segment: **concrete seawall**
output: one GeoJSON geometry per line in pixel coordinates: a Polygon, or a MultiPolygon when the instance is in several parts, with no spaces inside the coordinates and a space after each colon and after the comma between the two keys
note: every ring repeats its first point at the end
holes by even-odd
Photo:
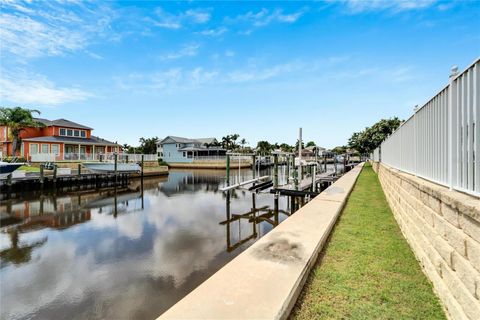
{"type": "Polygon", "coordinates": [[[480,319],[480,199],[457,191],[452,191],[447,188],[392,168],[382,163],[374,162],[373,167],[379,178],[384,192],[396,219],[405,237],[413,250],[425,273],[432,282],[435,290],[451,319],[480,319]]]}
{"type": "Polygon", "coordinates": [[[314,264],[341,212],[364,164],[360,164],[262,238],[221,269],[157,319],[283,319],[287,318],[314,264]]]}

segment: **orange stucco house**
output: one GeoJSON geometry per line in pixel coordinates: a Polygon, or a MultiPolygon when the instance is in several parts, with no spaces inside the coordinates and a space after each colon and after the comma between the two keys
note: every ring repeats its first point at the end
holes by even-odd
{"type": "MultiPolygon", "coordinates": [[[[36,118],[34,119],[44,124],[43,128],[27,128],[20,133],[21,143],[20,151],[15,156],[22,156],[28,161],[36,162],[51,161],[65,161],[98,160],[101,155],[117,152],[121,153],[121,147],[119,144],[102,139],[91,134],[93,128],[64,119],[51,120],[36,118]]],[[[2,157],[13,156],[12,139],[9,128],[5,126],[0,126],[0,154],[2,157]]]]}

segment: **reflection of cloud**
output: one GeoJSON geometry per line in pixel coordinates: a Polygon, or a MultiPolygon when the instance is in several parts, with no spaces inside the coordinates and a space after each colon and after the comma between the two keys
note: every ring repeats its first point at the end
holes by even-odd
{"type": "Polygon", "coordinates": [[[118,231],[123,235],[133,240],[140,238],[143,232],[143,222],[141,218],[135,214],[128,214],[117,217],[117,221],[118,231]]]}
{"type": "MultiPolygon", "coordinates": [[[[126,212],[114,217],[105,213],[99,214],[97,209],[92,209],[92,220],[75,228],[56,231],[46,229],[30,233],[39,236],[48,235],[49,241],[33,255],[31,262],[15,269],[8,267],[2,270],[1,303],[1,318],[22,318],[34,315],[38,318],[52,319],[57,317],[72,318],[151,319],[163,312],[210,275],[214,269],[224,264],[230,255],[222,255],[226,247],[225,226],[219,224],[225,217],[225,200],[222,194],[205,191],[182,193],[169,197],[155,189],[145,191],[146,209],[142,212],[126,212]]],[[[239,194],[239,198],[232,201],[232,213],[242,213],[250,210],[252,200],[239,194]]],[[[271,197],[257,197],[257,207],[271,203],[271,197]]],[[[251,234],[251,225],[243,221],[242,237],[251,234]]],[[[31,239],[25,233],[25,239],[31,239]]]]}

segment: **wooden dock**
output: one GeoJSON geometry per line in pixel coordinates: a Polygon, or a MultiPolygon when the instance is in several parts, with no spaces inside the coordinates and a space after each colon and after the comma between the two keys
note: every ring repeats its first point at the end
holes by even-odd
{"type": "Polygon", "coordinates": [[[334,172],[328,172],[324,173],[317,174],[315,178],[307,177],[302,180],[297,183],[299,184],[291,183],[280,186],[270,189],[270,193],[281,195],[298,197],[301,196],[308,196],[313,197],[319,194],[324,188],[322,188],[322,184],[329,185],[338,179],[338,177],[336,177],[334,172]]]}
{"type": "Polygon", "coordinates": [[[55,189],[79,187],[86,188],[100,188],[116,186],[123,186],[128,184],[130,180],[130,175],[125,173],[114,175],[116,174],[107,174],[81,173],[81,174],[59,175],[61,176],[46,175],[42,176],[36,175],[0,180],[0,189],[2,193],[6,193],[22,191],[29,191],[49,189],[55,189]]]}

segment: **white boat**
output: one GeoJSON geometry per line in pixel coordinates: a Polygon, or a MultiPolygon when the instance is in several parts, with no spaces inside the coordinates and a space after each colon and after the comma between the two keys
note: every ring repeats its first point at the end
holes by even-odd
{"type": "MultiPolygon", "coordinates": [[[[95,173],[115,173],[115,164],[110,162],[89,162],[87,163],[83,163],[83,166],[95,173]]],[[[133,163],[117,163],[117,173],[131,173],[140,172],[141,168],[139,164],[133,163]]]]}
{"type": "Polygon", "coordinates": [[[11,163],[0,161],[0,179],[8,178],[7,177],[7,176],[20,167],[24,165],[24,163],[11,163]]]}

